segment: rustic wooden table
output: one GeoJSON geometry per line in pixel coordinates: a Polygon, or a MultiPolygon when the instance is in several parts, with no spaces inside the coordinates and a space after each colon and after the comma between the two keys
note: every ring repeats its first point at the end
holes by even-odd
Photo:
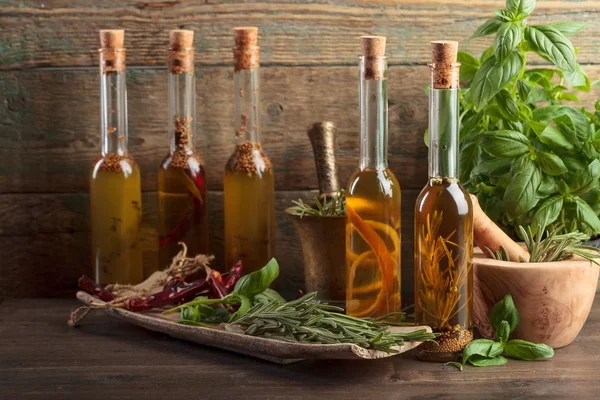
{"type": "Polygon", "coordinates": [[[66,299],[6,299],[0,303],[0,399],[160,399],[298,399],[302,398],[359,399],[500,399],[544,398],[597,399],[600,393],[600,296],[598,296],[591,314],[584,328],[573,344],[557,351],[554,358],[546,361],[526,362],[512,360],[504,367],[466,368],[462,373],[453,367],[417,361],[412,353],[377,361],[309,361],[283,366],[180,341],[127,324],[100,313],[89,316],[78,329],[69,329],[65,320],[77,301],[66,299]]]}

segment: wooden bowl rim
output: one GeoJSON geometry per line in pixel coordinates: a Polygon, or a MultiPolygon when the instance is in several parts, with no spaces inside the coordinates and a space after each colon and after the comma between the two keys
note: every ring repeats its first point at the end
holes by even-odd
{"type": "Polygon", "coordinates": [[[552,270],[568,268],[589,268],[592,266],[599,267],[599,266],[583,258],[578,256],[565,260],[553,262],[529,263],[513,262],[497,260],[487,257],[478,249],[479,251],[473,255],[473,263],[479,266],[504,268],[521,269],[521,270],[528,269],[537,269],[552,270]]]}
{"type": "Polygon", "coordinates": [[[295,207],[293,206],[285,209],[286,214],[290,216],[291,217],[296,217],[299,219],[321,219],[323,220],[328,219],[335,220],[346,219],[346,216],[318,216],[307,214],[301,217],[299,213],[292,209],[295,207]]]}

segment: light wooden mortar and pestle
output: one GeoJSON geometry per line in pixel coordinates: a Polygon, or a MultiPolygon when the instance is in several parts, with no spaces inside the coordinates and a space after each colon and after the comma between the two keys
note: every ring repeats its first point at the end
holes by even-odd
{"type": "MultiPolygon", "coordinates": [[[[320,300],[325,300],[334,305],[344,306],[346,297],[345,250],[346,216],[319,216],[307,215],[301,216],[290,207],[286,211],[292,220],[301,242],[304,261],[305,288],[307,292],[318,291],[320,300]]],[[[319,188],[319,198],[324,199],[337,195],[340,191],[335,160],[335,125],[331,122],[314,123],[307,132],[313,148],[319,188]]]]}
{"type": "Polygon", "coordinates": [[[554,348],[564,347],[571,343],[581,330],[590,312],[595,296],[599,273],[599,266],[577,256],[561,261],[538,263],[500,261],[488,257],[486,247],[496,252],[503,245],[507,250],[511,260],[529,260],[529,254],[522,245],[515,242],[485,215],[479,205],[475,196],[471,195],[474,208],[474,240],[480,249],[475,249],[473,262],[474,274],[474,322],[482,336],[493,339],[494,335],[489,318],[491,308],[509,292],[521,317],[518,329],[510,336],[536,343],[544,343],[554,348]]]}

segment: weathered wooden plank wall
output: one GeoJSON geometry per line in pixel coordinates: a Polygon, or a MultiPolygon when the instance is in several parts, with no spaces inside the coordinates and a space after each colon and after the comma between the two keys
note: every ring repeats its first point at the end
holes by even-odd
{"type": "MultiPolygon", "coordinates": [[[[97,70],[97,29],[121,27],[127,30],[130,149],[143,168],[145,260],[150,267],[156,264],[156,168],[166,149],[167,96],[165,67],[168,31],[179,27],[196,31],[199,146],[208,166],[213,251],[222,258],[222,170],[231,150],[232,110],[231,27],[238,25],[259,25],[262,51],[262,78],[263,140],[277,172],[278,250],[283,268],[282,286],[291,290],[302,283],[302,257],[297,238],[283,211],[293,198],[309,198],[317,185],[310,145],[304,133],[309,123],[330,119],[338,125],[338,155],[342,180],[346,179],[356,164],[358,120],[356,57],[360,34],[387,35],[390,64],[390,165],[403,185],[403,290],[412,291],[412,206],[426,178],[426,149],[421,138],[427,124],[427,99],[423,89],[428,78],[429,41],[442,38],[460,40],[462,48],[478,54],[491,43],[489,38],[467,42],[469,35],[504,2],[459,0],[355,0],[342,2],[313,0],[253,1],[71,1],[61,0],[37,1],[0,1],[0,218],[0,296],[52,296],[69,294],[79,273],[89,273],[88,173],[92,161],[99,151],[99,110],[97,70]]],[[[600,26],[594,23],[600,16],[600,1],[539,1],[533,21],[544,22],[566,19],[589,22],[589,28],[573,38],[581,61],[592,79],[600,78],[600,26]]],[[[592,104],[598,93],[583,95],[586,104],[592,104]]]]}

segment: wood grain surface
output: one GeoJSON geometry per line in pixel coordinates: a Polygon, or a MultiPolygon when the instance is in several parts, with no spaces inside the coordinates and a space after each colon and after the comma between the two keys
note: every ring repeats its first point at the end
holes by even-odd
{"type": "Polygon", "coordinates": [[[342,399],[347,400],[376,398],[380,400],[405,399],[495,400],[502,399],[596,399],[600,389],[598,375],[600,336],[600,302],[598,296],[586,325],[572,344],[556,351],[553,359],[527,362],[511,360],[505,366],[480,368],[466,367],[462,373],[452,366],[417,361],[413,351],[386,359],[367,361],[339,360],[315,360],[282,366],[185,342],[139,328],[100,313],[88,317],[80,328],[70,329],[66,323],[69,312],[77,303],[75,299],[6,299],[0,305],[0,398],[25,400],[138,399],[273,399],[342,399]]]}
{"type": "MultiPolygon", "coordinates": [[[[427,126],[427,98],[424,89],[428,79],[429,41],[439,38],[461,40],[461,48],[477,54],[492,43],[491,37],[467,41],[474,29],[504,5],[504,1],[466,0],[355,0],[340,2],[322,0],[170,1],[1,0],[0,5],[0,251],[0,296],[54,296],[69,293],[79,272],[89,271],[88,176],[91,163],[99,152],[98,28],[125,28],[128,66],[130,149],[141,166],[145,196],[145,249],[148,268],[155,268],[157,168],[166,151],[167,95],[166,50],[169,30],[176,28],[194,29],[196,52],[198,146],[205,158],[211,201],[212,242],[214,254],[222,255],[222,171],[232,148],[232,26],[257,24],[260,28],[262,92],[261,97],[263,143],[274,164],[278,197],[278,249],[295,272],[303,267],[300,247],[294,231],[282,212],[292,198],[305,196],[317,186],[312,153],[306,130],[313,122],[331,120],[338,126],[337,153],[342,185],[357,164],[359,121],[357,91],[358,37],[364,34],[388,35],[389,64],[389,164],[403,186],[403,291],[412,292],[412,209],[415,196],[426,180],[427,150],[421,137],[427,126]]],[[[572,38],[579,50],[579,60],[593,80],[600,78],[598,48],[600,0],[547,1],[540,0],[532,21],[543,23],[566,19],[590,23],[588,28],[572,38]]],[[[599,94],[597,89],[581,96],[585,105],[592,106],[599,94]]],[[[286,278],[290,292],[298,284],[296,278],[286,278]]],[[[533,64],[545,63],[540,58],[530,58],[533,64]]]]}

